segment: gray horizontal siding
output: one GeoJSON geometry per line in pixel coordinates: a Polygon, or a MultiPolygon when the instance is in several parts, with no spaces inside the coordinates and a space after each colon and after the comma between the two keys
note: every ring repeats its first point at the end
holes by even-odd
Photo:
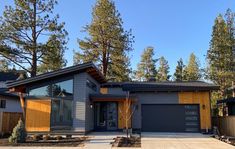
{"type": "Polygon", "coordinates": [[[86,97],[86,73],[81,73],[74,75],[74,102],[73,119],[73,127],[75,131],[80,131],[84,132],[85,130],[85,111],[86,103],[85,105],[86,97]]]}
{"type": "Polygon", "coordinates": [[[0,96],[0,100],[6,100],[6,108],[0,108],[0,112],[22,112],[22,109],[20,103],[20,99],[18,99],[6,96],[0,96]]]}
{"type": "Polygon", "coordinates": [[[89,99],[89,95],[92,94],[99,93],[100,89],[100,84],[95,80],[88,74],[87,75],[87,79],[88,79],[94,83],[96,84],[97,88],[97,90],[95,91],[89,87],[87,85],[86,88],[86,123],[85,127],[86,131],[90,131],[94,129],[94,106],[92,109],[90,106],[91,103],[89,99]]]}
{"type": "Polygon", "coordinates": [[[86,131],[90,131],[94,129],[94,123],[93,108],[90,107],[90,105],[89,94],[96,93],[98,93],[100,88],[100,84],[89,75],[88,73],[84,72],[85,73],[76,74],[74,77],[74,110],[73,116],[74,114],[73,121],[73,127],[75,131],[80,131],[84,132],[86,131]],[[87,79],[88,79],[97,85],[97,91],[95,91],[88,87],[86,83],[87,79]]]}
{"type": "Polygon", "coordinates": [[[141,104],[178,104],[179,102],[178,97],[178,93],[176,92],[153,92],[151,93],[139,93],[133,94],[136,96],[137,102],[134,104],[138,107],[135,111],[132,120],[132,127],[135,128],[140,129],[141,127],[141,104]]]}

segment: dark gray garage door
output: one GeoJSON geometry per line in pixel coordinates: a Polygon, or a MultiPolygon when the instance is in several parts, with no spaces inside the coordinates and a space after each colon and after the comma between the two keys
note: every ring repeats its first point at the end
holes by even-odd
{"type": "Polygon", "coordinates": [[[200,127],[199,112],[199,106],[197,105],[147,105],[143,104],[141,108],[142,114],[142,131],[164,132],[199,132],[200,127]]]}

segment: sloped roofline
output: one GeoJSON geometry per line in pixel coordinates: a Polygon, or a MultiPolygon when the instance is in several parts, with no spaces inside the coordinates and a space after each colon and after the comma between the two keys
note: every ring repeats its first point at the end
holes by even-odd
{"type": "Polygon", "coordinates": [[[28,78],[23,80],[19,80],[12,82],[8,83],[7,86],[8,88],[12,88],[28,84],[32,83],[46,79],[53,78],[53,77],[62,76],[68,74],[74,73],[85,72],[89,73],[94,79],[100,83],[104,83],[106,82],[105,78],[102,74],[94,64],[93,62],[88,62],[86,63],[80,64],[73,66],[68,67],[54,71],[38,75],[34,77],[28,78]]]}

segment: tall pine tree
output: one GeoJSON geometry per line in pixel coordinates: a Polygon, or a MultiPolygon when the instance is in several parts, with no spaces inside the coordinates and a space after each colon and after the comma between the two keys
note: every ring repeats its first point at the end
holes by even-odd
{"type": "Polygon", "coordinates": [[[114,2],[111,0],[98,0],[93,10],[92,15],[92,21],[90,25],[85,26],[84,31],[90,35],[83,40],[79,40],[79,45],[82,52],[75,53],[74,59],[75,63],[79,63],[83,62],[92,61],[96,63],[99,67],[104,76],[108,79],[111,79],[115,81],[125,81],[129,79],[129,62],[128,51],[132,50],[132,46],[133,38],[130,31],[125,31],[122,25],[123,23],[119,13],[116,9],[114,2]]]}
{"type": "Polygon", "coordinates": [[[184,66],[183,60],[181,57],[179,61],[177,61],[177,64],[174,75],[174,80],[177,81],[183,81],[183,73],[185,65],[184,66]]]}
{"type": "Polygon", "coordinates": [[[168,64],[168,61],[162,56],[159,60],[159,65],[160,65],[158,70],[157,79],[159,81],[167,81],[169,80],[171,76],[169,74],[169,70],[170,68],[168,64]]]}
{"type": "Polygon", "coordinates": [[[232,81],[234,80],[235,76],[235,69],[234,52],[233,54],[234,46],[234,14],[230,11],[232,10],[228,10],[226,14],[224,19],[222,15],[220,14],[215,20],[212,32],[212,38],[210,42],[210,47],[208,51],[207,50],[208,68],[209,79],[212,81],[216,84],[220,86],[220,89],[219,94],[217,98],[223,98],[228,96],[227,92],[226,94],[226,89],[232,85],[232,81]]]}
{"type": "Polygon", "coordinates": [[[39,73],[43,73],[52,71],[57,70],[61,68],[65,67],[67,62],[64,57],[65,50],[68,49],[64,46],[66,43],[66,41],[62,41],[65,43],[61,44],[61,39],[56,39],[59,37],[55,36],[51,36],[48,41],[47,44],[47,54],[42,56],[42,61],[43,59],[44,63],[41,63],[38,67],[38,71],[39,73]]]}
{"type": "Polygon", "coordinates": [[[141,56],[141,60],[137,67],[136,75],[136,79],[140,81],[147,81],[151,79],[151,78],[155,78],[157,74],[156,67],[157,58],[156,60],[154,57],[154,48],[152,47],[147,47],[144,51],[142,55],[141,56]]]}
{"type": "Polygon", "coordinates": [[[53,48],[54,44],[49,44],[49,42],[54,42],[54,40],[50,40],[55,35],[57,40],[60,44],[60,47],[64,47],[65,42],[67,34],[66,30],[64,28],[64,23],[58,23],[59,15],[53,15],[53,10],[56,4],[57,4],[57,0],[15,0],[14,7],[10,6],[6,6],[2,17],[0,17],[0,55],[9,60],[14,64],[26,71],[32,76],[36,76],[39,63],[47,64],[42,58],[50,52],[49,49],[53,48]]]}
{"type": "Polygon", "coordinates": [[[196,81],[200,80],[202,76],[201,73],[200,67],[200,63],[196,56],[195,57],[194,53],[191,53],[189,60],[189,61],[183,72],[184,72],[183,75],[183,79],[187,81],[196,81]]]}

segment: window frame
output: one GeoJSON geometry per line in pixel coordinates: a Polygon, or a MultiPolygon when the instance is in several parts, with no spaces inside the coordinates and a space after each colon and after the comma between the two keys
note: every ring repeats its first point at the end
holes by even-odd
{"type": "Polygon", "coordinates": [[[6,105],[7,105],[6,99],[0,99],[0,108],[2,109],[6,109],[6,105]]]}
{"type": "Polygon", "coordinates": [[[93,91],[97,92],[98,87],[96,86],[98,85],[89,79],[86,79],[86,86],[93,90],[93,91]]]}
{"type": "Polygon", "coordinates": [[[27,94],[26,99],[33,98],[37,99],[44,98],[48,98],[46,99],[51,98],[51,99],[54,98],[72,98],[73,100],[74,94],[74,76],[68,76],[70,77],[59,78],[55,78],[57,79],[50,81],[51,80],[47,80],[43,81],[47,83],[32,84],[34,85],[29,86],[26,90],[27,94]],[[52,91],[53,84],[59,83],[65,81],[69,81],[67,80],[72,80],[72,89],[73,95],[69,97],[53,97],[53,92],[52,94],[53,89],[52,91]],[[50,86],[49,96],[31,95],[29,95],[30,91],[34,89],[41,88],[39,87],[43,87],[45,86],[50,86]]]}

